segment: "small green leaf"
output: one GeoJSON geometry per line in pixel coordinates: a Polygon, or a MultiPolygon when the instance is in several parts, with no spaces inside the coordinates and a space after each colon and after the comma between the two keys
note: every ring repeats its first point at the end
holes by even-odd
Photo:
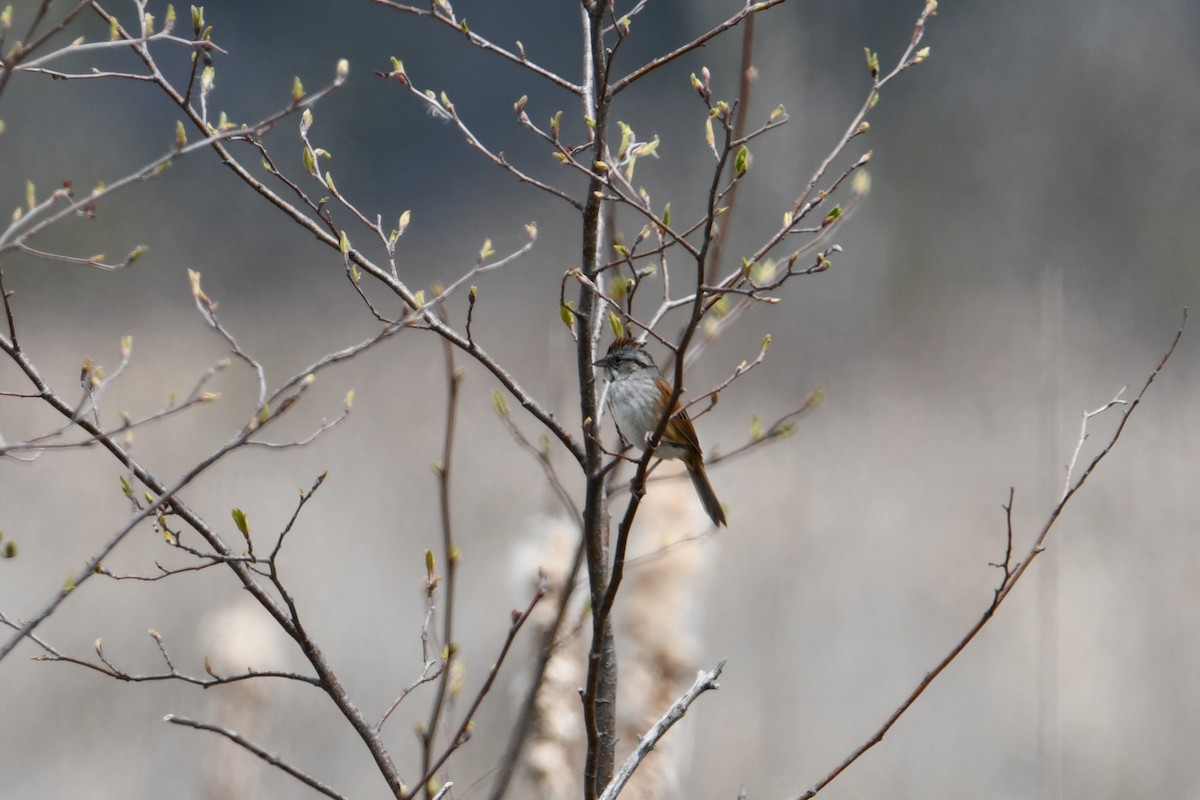
{"type": "Polygon", "coordinates": [[[501,416],[508,417],[509,411],[505,396],[499,389],[493,389],[492,398],[494,407],[497,413],[501,416]]]}
{"type": "Polygon", "coordinates": [[[654,155],[660,144],[661,140],[656,136],[652,141],[638,144],[634,149],[632,154],[637,157],[647,157],[654,155]]]}
{"type": "Polygon", "coordinates": [[[618,160],[622,159],[627,151],[633,132],[631,127],[622,120],[617,123],[621,133],[621,138],[617,153],[618,160]]]}
{"type": "Polygon", "coordinates": [[[871,184],[871,176],[868,170],[863,169],[856,172],[852,182],[852,191],[855,196],[862,197],[869,195],[871,184]]]}
{"type": "Polygon", "coordinates": [[[344,255],[348,254],[350,247],[350,243],[346,233],[344,230],[340,232],[339,241],[339,250],[344,255]]]}
{"type": "Polygon", "coordinates": [[[877,77],[879,73],[879,65],[877,52],[873,52],[868,48],[864,48],[864,50],[868,67],[873,77],[877,77]]]}
{"type": "Polygon", "coordinates": [[[747,146],[743,145],[738,151],[735,157],[735,168],[737,176],[740,177],[746,173],[750,165],[751,160],[751,156],[747,146]]]}
{"type": "Polygon", "coordinates": [[[231,515],[236,527],[245,536],[249,536],[248,524],[246,515],[243,510],[234,507],[231,511],[231,515]]]}
{"type": "Polygon", "coordinates": [[[762,421],[758,414],[753,414],[750,427],[750,438],[752,442],[759,442],[763,437],[763,428],[762,421]]]}
{"type": "Polygon", "coordinates": [[[671,217],[671,205],[669,201],[665,207],[663,212],[662,219],[662,224],[667,227],[670,223],[671,217]]]}
{"type": "Polygon", "coordinates": [[[761,285],[769,283],[775,279],[777,268],[777,262],[773,259],[769,258],[754,265],[751,275],[752,279],[756,284],[761,285]]]}
{"type": "Polygon", "coordinates": [[[614,337],[619,338],[623,337],[624,333],[624,326],[620,318],[617,314],[610,310],[608,313],[608,320],[614,337]]]}
{"type": "Polygon", "coordinates": [[[484,243],[480,251],[479,255],[480,261],[488,258],[495,254],[495,251],[492,245],[490,238],[486,238],[484,243]]]}
{"type": "Polygon", "coordinates": [[[123,474],[120,478],[120,483],[123,494],[128,498],[132,498],[132,486],[126,477],[123,474]]]}
{"type": "Polygon", "coordinates": [[[425,568],[428,576],[433,577],[435,570],[435,557],[433,551],[429,549],[425,549],[424,556],[425,568]]]}
{"type": "Polygon", "coordinates": [[[293,84],[291,96],[293,102],[297,102],[303,98],[305,93],[303,85],[299,77],[295,76],[293,80],[293,84]]]}

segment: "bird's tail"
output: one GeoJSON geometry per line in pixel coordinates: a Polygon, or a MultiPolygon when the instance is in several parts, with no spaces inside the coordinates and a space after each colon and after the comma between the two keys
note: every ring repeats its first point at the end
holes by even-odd
{"type": "Polygon", "coordinates": [[[707,476],[703,462],[700,458],[687,460],[686,466],[695,489],[706,512],[715,526],[727,526],[725,514],[720,501],[710,483],[707,476]]]}

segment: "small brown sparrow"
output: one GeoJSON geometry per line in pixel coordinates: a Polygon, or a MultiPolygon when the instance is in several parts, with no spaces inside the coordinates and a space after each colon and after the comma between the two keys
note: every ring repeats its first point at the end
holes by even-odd
{"type": "MultiPolygon", "coordinates": [[[[672,390],[650,356],[637,341],[629,338],[618,338],[611,344],[605,357],[595,362],[595,366],[604,367],[608,383],[607,403],[621,437],[643,450],[662,417],[672,390]]],[[[679,459],[683,461],[703,506],[715,525],[726,525],[726,518],[720,502],[707,477],[702,453],[694,425],[677,400],[674,411],[667,424],[655,454],[664,459],[679,459]]]]}

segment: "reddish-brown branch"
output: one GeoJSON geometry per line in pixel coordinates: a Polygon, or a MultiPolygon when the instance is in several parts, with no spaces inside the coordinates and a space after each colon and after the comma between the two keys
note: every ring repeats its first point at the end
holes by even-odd
{"type": "Polygon", "coordinates": [[[1101,461],[1107,456],[1121,436],[1130,417],[1173,354],[1183,334],[1187,319],[1186,308],[1184,318],[1169,348],[1148,378],[1137,396],[1124,412],[1116,429],[1106,444],[1052,510],[1025,557],[1014,566],[1011,562],[1011,524],[1012,490],[1005,508],[1009,533],[1004,566],[1004,575],[989,606],[959,641],[927,674],[875,732],[823,778],[800,796],[797,800],[808,800],[820,792],[870,749],[880,742],[898,720],[936,679],[976,637],[992,618],[1037,556],[1044,551],[1046,539],[1071,499],[1084,485],[1101,461]]]}

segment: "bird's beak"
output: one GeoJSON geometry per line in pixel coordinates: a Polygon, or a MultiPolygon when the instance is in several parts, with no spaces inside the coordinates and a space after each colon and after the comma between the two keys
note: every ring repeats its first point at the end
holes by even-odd
{"type": "Polygon", "coordinates": [[[609,367],[609,358],[610,357],[606,356],[598,360],[593,363],[593,366],[598,367],[609,367]]]}

